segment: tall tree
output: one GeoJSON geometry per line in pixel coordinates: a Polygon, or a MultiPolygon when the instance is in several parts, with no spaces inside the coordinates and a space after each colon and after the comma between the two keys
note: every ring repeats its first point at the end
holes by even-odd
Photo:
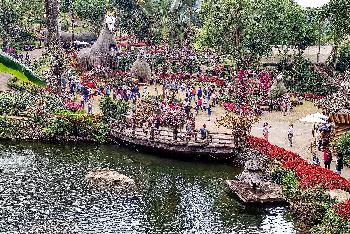
{"type": "Polygon", "coordinates": [[[314,42],[314,38],[312,28],[308,27],[308,21],[304,10],[294,2],[290,0],[220,0],[216,1],[212,0],[205,0],[201,6],[200,15],[203,24],[199,32],[197,44],[202,47],[214,48],[218,53],[231,54],[237,61],[241,58],[249,62],[256,57],[267,54],[271,49],[271,45],[283,45],[302,49],[314,42]]]}
{"type": "Polygon", "coordinates": [[[331,27],[332,31],[332,37],[334,44],[333,59],[334,67],[336,63],[338,55],[338,48],[343,41],[349,36],[350,32],[350,26],[349,22],[350,14],[350,2],[347,0],[331,0],[328,4],[324,6],[326,14],[327,17],[330,22],[331,27]]]}
{"type": "Polygon", "coordinates": [[[48,33],[47,36],[47,45],[50,51],[53,52],[58,49],[59,45],[59,26],[58,22],[59,12],[59,0],[45,0],[46,23],[48,33]]]}

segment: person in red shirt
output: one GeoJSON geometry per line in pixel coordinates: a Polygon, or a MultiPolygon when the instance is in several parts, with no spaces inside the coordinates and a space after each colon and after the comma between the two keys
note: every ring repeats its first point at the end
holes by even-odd
{"type": "Polygon", "coordinates": [[[203,110],[203,106],[202,108],[203,103],[203,99],[201,98],[199,98],[197,104],[199,109],[203,110]]]}
{"type": "Polygon", "coordinates": [[[332,161],[332,154],[329,148],[325,148],[324,151],[324,161],[325,167],[326,169],[330,169],[330,165],[332,161]]]}

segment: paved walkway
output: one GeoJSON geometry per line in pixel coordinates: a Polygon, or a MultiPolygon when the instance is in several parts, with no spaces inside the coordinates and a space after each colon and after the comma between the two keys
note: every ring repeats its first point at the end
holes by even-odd
{"type": "MultiPolygon", "coordinates": [[[[264,113],[261,119],[258,123],[253,126],[252,131],[252,135],[259,137],[263,137],[262,131],[262,127],[264,122],[268,122],[271,126],[269,137],[269,141],[274,144],[296,153],[309,162],[311,162],[311,158],[310,143],[312,140],[312,134],[311,132],[313,125],[312,123],[307,123],[299,121],[299,119],[307,115],[311,114],[322,111],[318,110],[311,102],[306,102],[304,105],[296,107],[293,112],[289,115],[285,116],[280,112],[264,113]],[[294,132],[293,147],[290,147],[288,142],[287,135],[288,128],[290,123],[293,123],[294,127],[294,132]]],[[[345,166],[342,172],[342,176],[350,180],[350,169],[345,166]]],[[[317,152],[321,162],[322,167],[323,165],[323,152],[317,152]]],[[[331,165],[331,169],[335,171],[335,157],[334,157],[331,165]]]]}

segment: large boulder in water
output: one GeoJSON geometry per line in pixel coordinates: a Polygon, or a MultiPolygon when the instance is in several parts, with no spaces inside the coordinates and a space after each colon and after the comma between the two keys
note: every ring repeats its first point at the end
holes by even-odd
{"type": "Polygon", "coordinates": [[[91,183],[98,186],[105,187],[115,188],[125,190],[127,190],[135,188],[135,181],[132,179],[112,169],[109,169],[106,168],[102,169],[97,169],[89,172],[86,176],[86,180],[91,183]]]}

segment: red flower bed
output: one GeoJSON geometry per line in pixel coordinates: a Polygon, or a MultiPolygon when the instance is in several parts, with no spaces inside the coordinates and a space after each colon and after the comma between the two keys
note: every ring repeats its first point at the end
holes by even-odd
{"type": "Polygon", "coordinates": [[[333,208],[337,214],[343,218],[344,219],[348,221],[350,221],[350,200],[347,200],[347,201],[340,203],[334,206],[333,207],[333,208]]]}
{"type": "Polygon", "coordinates": [[[297,177],[302,188],[317,188],[322,187],[328,190],[339,189],[350,190],[350,182],[344,178],[332,171],[321,167],[316,165],[312,165],[308,163],[304,160],[298,155],[292,152],[288,151],[283,148],[273,145],[264,139],[259,138],[251,136],[248,139],[248,144],[253,148],[257,150],[261,153],[272,159],[275,159],[282,163],[282,165],[286,168],[294,170],[297,177]]]}
{"type": "Polygon", "coordinates": [[[224,102],[226,103],[223,103],[224,108],[231,111],[235,111],[236,108],[234,103],[228,102],[224,102]]]}
{"type": "Polygon", "coordinates": [[[80,110],[81,108],[80,103],[75,102],[70,100],[66,100],[64,104],[67,109],[75,112],[76,111],[80,110]]]}

